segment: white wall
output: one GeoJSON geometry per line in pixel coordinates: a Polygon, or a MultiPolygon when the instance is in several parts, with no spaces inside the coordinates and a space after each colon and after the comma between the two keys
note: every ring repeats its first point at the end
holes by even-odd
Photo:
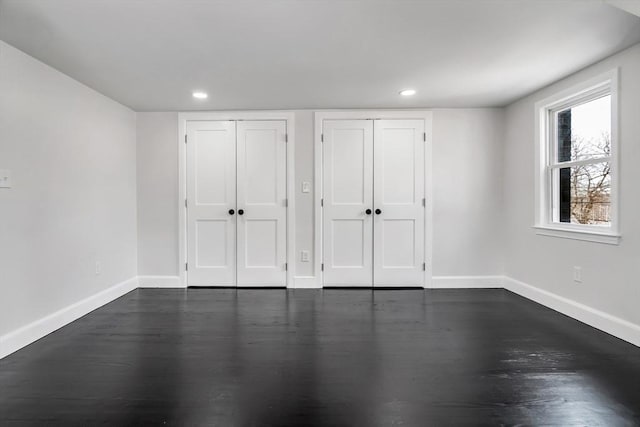
{"type": "Polygon", "coordinates": [[[313,190],[314,182],[314,112],[309,110],[297,110],[295,114],[295,127],[296,131],[295,140],[296,145],[295,150],[295,169],[296,213],[296,276],[313,276],[315,271],[314,262],[314,193],[301,193],[301,186],[303,181],[310,182],[313,190]],[[310,254],[310,262],[300,262],[300,254],[301,250],[308,250],[310,254]]]}
{"type": "Polygon", "coordinates": [[[136,275],[136,116],[134,112],[0,41],[0,169],[11,169],[14,188],[0,190],[0,336],[111,287],[136,275]],[[95,261],[101,262],[101,274],[95,274],[95,261]]]}
{"type": "Polygon", "coordinates": [[[448,109],[434,111],[433,124],[433,162],[434,216],[433,264],[434,276],[468,276],[501,275],[504,270],[502,212],[503,207],[502,190],[503,160],[503,111],[499,109],[448,109]]]}
{"type": "Polygon", "coordinates": [[[138,240],[138,274],[144,276],[154,275],[167,276],[178,276],[178,183],[177,179],[178,171],[178,113],[137,113],[137,146],[138,240]]]}
{"type": "MultiPolygon", "coordinates": [[[[499,109],[434,110],[433,150],[434,184],[434,276],[499,275],[503,273],[502,224],[499,218],[502,211],[502,131],[503,111],[499,109]]],[[[178,266],[177,253],[178,222],[176,217],[177,201],[177,115],[173,113],[138,113],[138,157],[139,263],[141,275],[175,275],[174,266],[178,266]]],[[[313,183],[314,166],[313,149],[313,110],[297,110],[295,114],[296,124],[295,145],[296,233],[296,276],[312,276],[315,272],[313,262],[300,262],[300,250],[308,250],[313,261],[314,235],[313,193],[301,194],[301,184],[304,180],[313,183]]]]}
{"type": "Polygon", "coordinates": [[[506,109],[504,190],[505,194],[506,272],[509,277],[622,319],[640,325],[640,222],[638,218],[640,207],[638,188],[640,178],[640,44],[628,49],[529,96],[511,105],[506,109]],[[534,147],[534,103],[559,91],[614,68],[620,66],[620,172],[621,222],[622,242],[617,246],[535,235],[532,226],[534,222],[534,147]],[[573,283],[573,266],[582,266],[582,284],[573,283]]]}

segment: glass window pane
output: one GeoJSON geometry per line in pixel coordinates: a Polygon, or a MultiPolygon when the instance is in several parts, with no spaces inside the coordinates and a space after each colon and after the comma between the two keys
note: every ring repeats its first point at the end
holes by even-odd
{"type": "Polygon", "coordinates": [[[554,210],[557,214],[556,221],[566,223],[611,226],[611,179],[609,162],[599,163],[568,168],[556,168],[554,180],[556,206],[554,210]]]}
{"type": "Polygon", "coordinates": [[[610,155],[611,141],[611,95],[607,95],[556,113],[557,157],[557,162],[573,161],[597,158],[610,155]]]}

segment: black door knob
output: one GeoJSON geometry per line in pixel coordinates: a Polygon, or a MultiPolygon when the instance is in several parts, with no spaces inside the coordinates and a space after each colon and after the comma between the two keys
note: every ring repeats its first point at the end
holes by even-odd
{"type": "Polygon", "coordinates": [[[379,209],[376,209],[375,212],[378,216],[379,215],[383,212],[379,209]]]}
{"type": "Polygon", "coordinates": [[[239,209],[238,212],[239,215],[243,215],[244,214],[244,210],[243,209],[239,209]]]}
{"type": "Polygon", "coordinates": [[[229,215],[233,215],[235,213],[234,209],[231,209],[228,211],[229,215]]]}
{"type": "Polygon", "coordinates": [[[368,215],[370,215],[372,212],[372,210],[370,209],[366,209],[365,213],[368,215]]]}

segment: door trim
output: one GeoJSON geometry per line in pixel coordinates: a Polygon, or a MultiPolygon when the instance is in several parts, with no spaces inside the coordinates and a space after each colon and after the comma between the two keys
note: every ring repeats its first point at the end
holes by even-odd
{"type": "Polygon", "coordinates": [[[294,287],[295,267],[295,143],[295,113],[291,111],[272,111],[242,111],[190,112],[178,112],[178,198],[177,202],[178,216],[178,270],[181,287],[187,287],[188,272],[185,268],[187,260],[187,220],[185,203],[186,193],[186,153],[185,138],[188,121],[206,121],[281,120],[286,122],[287,134],[286,174],[287,212],[286,241],[287,247],[286,251],[287,267],[286,277],[287,287],[294,287]]]}
{"type": "Polygon", "coordinates": [[[433,144],[432,111],[420,110],[355,110],[353,111],[323,111],[314,113],[314,234],[315,238],[314,247],[314,270],[317,283],[317,287],[323,287],[323,275],[321,269],[323,248],[322,243],[323,237],[321,199],[324,191],[322,187],[323,179],[322,129],[324,120],[393,119],[410,119],[424,120],[426,137],[425,148],[425,197],[426,201],[425,212],[425,257],[424,288],[432,288],[433,266],[433,196],[432,173],[432,148],[433,144]]]}

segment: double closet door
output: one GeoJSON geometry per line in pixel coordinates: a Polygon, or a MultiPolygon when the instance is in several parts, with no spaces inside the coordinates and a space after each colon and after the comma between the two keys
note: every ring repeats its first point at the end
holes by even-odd
{"type": "Polygon", "coordinates": [[[286,286],[286,121],[188,121],[187,126],[187,236],[188,286],[286,286]]]}
{"type": "Polygon", "coordinates": [[[424,245],[425,221],[424,120],[323,120],[323,197],[322,202],[323,224],[323,286],[403,287],[424,285],[424,245]]]}

